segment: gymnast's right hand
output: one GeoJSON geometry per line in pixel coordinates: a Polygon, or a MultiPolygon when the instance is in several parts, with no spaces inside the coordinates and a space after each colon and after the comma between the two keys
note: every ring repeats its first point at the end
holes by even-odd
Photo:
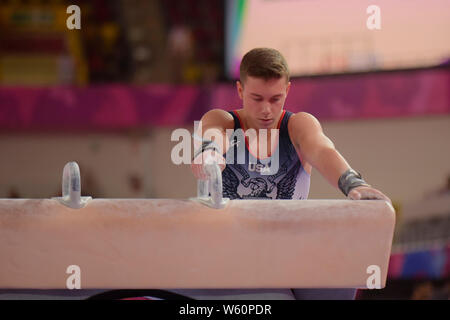
{"type": "Polygon", "coordinates": [[[225,158],[219,153],[214,150],[209,149],[201,153],[195,158],[193,160],[191,164],[191,169],[196,179],[203,180],[208,180],[209,177],[205,170],[204,165],[209,164],[217,163],[222,172],[225,168],[225,158]]]}

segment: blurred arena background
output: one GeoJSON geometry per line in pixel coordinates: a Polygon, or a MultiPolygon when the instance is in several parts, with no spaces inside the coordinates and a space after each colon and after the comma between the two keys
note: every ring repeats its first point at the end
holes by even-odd
{"type": "MultiPolygon", "coordinates": [[[[83,195],[106,198],[186,198],[196,195],[196,184],[188,165],[173,165],[170,154],[177,141],[171,141],[171,132],[178,127],[193,131],[193,122],[211,108],[238,109],[240,104],[234,85],[240,60],[245,52],[254,47],[273,47],[284,53],[292,72],[292,87],[286,105],[288,111],[308,111],[320,120],[325,132],[343,155],[371,184],[385,193],[393,200],[397,213],[397,223],[386,289],[379,290],[359,290],[358,299],[448,299],[450,290],[450,72],[450,2],[446,0],[374,1],[349,0],[344,3],[330,0],[307,1],[265,0],[87,0],[83,1],[43,0],[0,0],[0,198],[48,198],[61,195],[62,170],[66,162],[75,161],[80,165],[83,195]],[[368,30],[366,8],[373,3],[381,8],[381,30],[368,30]],[[68,6],[73,4],[81,7],[81,30],[69,30],[66,25],[68,6]]],[[[309,199],[344,198],[313,169],[309,199]]]]}

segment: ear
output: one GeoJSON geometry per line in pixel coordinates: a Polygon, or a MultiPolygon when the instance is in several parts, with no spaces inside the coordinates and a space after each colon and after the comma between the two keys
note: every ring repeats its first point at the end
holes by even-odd
{"type": "Polygon", "coordinates": [[[243,99],[243,87],[240,81],[236,81],[236,83],[238,94],[241,100],[243,99]]]}
{"type": "Polygon", "coordinates": [[[287,88],[286,91],[286,96],[287,96],[291,86],[291,82],[288,82],[287,88]]]}

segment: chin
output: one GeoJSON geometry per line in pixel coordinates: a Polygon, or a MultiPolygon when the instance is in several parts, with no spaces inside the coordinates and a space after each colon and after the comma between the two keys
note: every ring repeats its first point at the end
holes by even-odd
{"type": "Polygon", "coordinates": [[[263,128],[267,129],[273,127],[274,121],[273,119],[271,122],[269,122],[266,124],[262,122],[259,122],[259,125],[262,129],[263,128]]]}

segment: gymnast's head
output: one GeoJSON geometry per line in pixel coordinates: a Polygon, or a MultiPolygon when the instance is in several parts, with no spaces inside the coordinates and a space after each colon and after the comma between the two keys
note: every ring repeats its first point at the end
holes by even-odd
{"type": "Polygon", "coordinates": [[[268,128],[276,128],[280,116],[290,87],[288,66],[286,60],[279,51],[271,48],[255,48],[245,54],[241,62],[240,69],[240,80],[236,83],[239,96],[243,101],[243,106],[246,122],[248,126],[257,129],[268,128]]]}

